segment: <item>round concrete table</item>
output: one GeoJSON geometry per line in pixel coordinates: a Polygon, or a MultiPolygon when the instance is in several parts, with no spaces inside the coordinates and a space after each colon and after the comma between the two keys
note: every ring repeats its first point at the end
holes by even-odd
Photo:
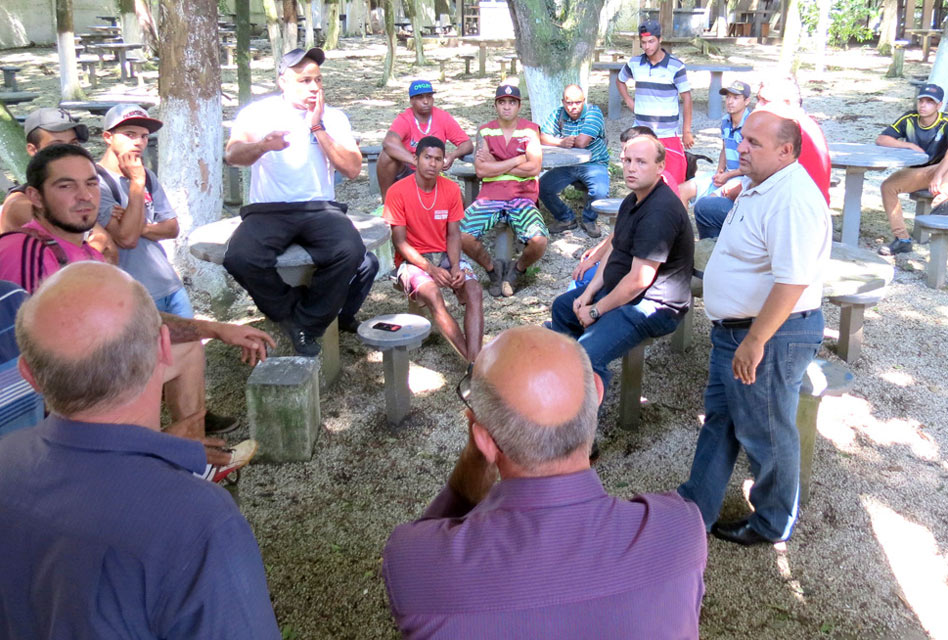
{"type": "Polygon", "coordinates": [[[363,342],[382,351],[387,421],[394,427],[401,423],[410,411],[411,391],[408,383],[409,373],[408,351],[419,347],[431,331],[431,323],[425,318],[416,314],[401,313],[378,316],[361,323],[358,329],[358,335],[363,342]],[[398,330],[392,331],[373,328],[381,323],[398,326],[398,330]]]}

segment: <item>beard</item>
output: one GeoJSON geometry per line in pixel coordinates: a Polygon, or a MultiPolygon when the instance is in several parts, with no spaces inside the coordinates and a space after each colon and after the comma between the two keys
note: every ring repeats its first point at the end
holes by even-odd
{"type": "Polygon", "coordinates": [[[94,215],[91,220],[87,222],[74,223],[69,221],[64,220],[57,216],[53,211],[45,206],[42,215],[51,225],[68,233],[84,233],[92,229],[96,222],[94,215]]]}

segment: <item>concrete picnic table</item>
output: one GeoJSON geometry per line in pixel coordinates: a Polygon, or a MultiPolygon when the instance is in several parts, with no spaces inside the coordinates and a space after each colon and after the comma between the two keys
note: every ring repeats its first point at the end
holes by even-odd
{"type": "Polygon", "coordinates": [[[478,61],[479,59],[479,77],[486,77],[486,67],[487,47],[510,47],[514,45],[514,40],[502,38],[495,38],[480,36],[468,36],[460,38],[464,44],[476,44],[479,48],[478,61]]]}
{"type": "Polygon", "coordinates": [[[122,104],[135,104],[146,108],[150,108],[158,105],[158,101],[154,98],[143,95],[110,95],[94,101],[61,101],[58,106],[66,110],[84,110],[97,115],[104,115],[108,110],[117,105],[122,104]]]}
{"type": "Polygon", "coordinates": [[[861,214],[861,200],[865,171],[872,170],[895,169],[910,166],[921,165],[928,161],[928,156],[924,153],[908,149],[879,146],[874,144],[852,143],[830,143],[829,148],[832,167],[846,169],[845,188],[841,242],[856,247],[858,243],[861,214]]]}
{"type": "Polygon", "coordinates": [[[931,39],[934,37],[939,37],[943,34],[941,29],[906,29],[905,32],[918,37],[922,43],[922,61],[927,63],[929,58],[931,39]]]}
{"type": "Polygon", "coordinates": [[[115,53],[120,66],[120,77],[123,82],[127,81],[129,74],[127,68],[127,52],[131,50],[142,49],[143,45],[139,43],[113,42],[115,43],[100,43],[95,45],[94,48],[99,49],[106,49],[115,53]]]}
{"type": "Polygon", "coordinates": [[[32,92],[14,91],[2,91],[0,94],[0,102],[1,102],[7,105],[14,105],[25,102],[31,102],[40,96],[40,94],[32,92]]]}

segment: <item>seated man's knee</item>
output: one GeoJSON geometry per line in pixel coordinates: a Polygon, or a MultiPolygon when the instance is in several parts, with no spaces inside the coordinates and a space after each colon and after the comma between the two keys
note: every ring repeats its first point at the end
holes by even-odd
{"type": "Polygon", "coordinates": [[[190,342],[176,343],[172,345],[172,357],[173,361],[171,366],[165,368],[163,382],[166,383],[177,378],[185,371],[192,371],[199,367],[203,369],[205,365],[204,345],[199,341],[188,341],[190,342]]]}
{"type": "Polygon", "coordinates": [[[545,235],[538,234],[529,239],[527,244],[534,247],[541,251],[545,251],[548,244],[548,239],[545,235]]]}

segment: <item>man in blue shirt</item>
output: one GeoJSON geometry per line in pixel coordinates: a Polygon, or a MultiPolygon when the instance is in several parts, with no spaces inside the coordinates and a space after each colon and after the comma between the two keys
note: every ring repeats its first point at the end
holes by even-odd
{"type": "Polygon", "coordinates": [[[596,238],[602,234],[596,222],[597,214],[590,206],[594,200],[607,197],[609,193],[608,152],[604,119],[600,107],[586,104],[583,90],[577,85],[569,85],[564,90],[562,101],[563,106],[550,113],[541,127],[540,140],[542,144],[567,148],[587,149],[591,154],[591,160],[581,164],[553,168],[541,176],[539,184],[540,199],[557,221],[548,227],[552,233],[557,234],[577,227],[574,213],[557,195],[574,182],[581,182],[589,192],[583,212],[582,227],[589,237],[596,238]]]}
{"type": "Polygon", "coordinates": [[[172,363],[170,336],[145,288],[114,266],[84,261],[65,267],[49,278],[20,309],[15,330],[21,350],[20,371],[45,398],[52,414],[35,428],[18,431],[0,440],[0,605],[0,638],[281,638],[270,603],[261,556],[252,532],[226,490],[192,475],[205,469],[206,457],[201,443],[160,433],[160,407],[164,369],[172,363]]]}

